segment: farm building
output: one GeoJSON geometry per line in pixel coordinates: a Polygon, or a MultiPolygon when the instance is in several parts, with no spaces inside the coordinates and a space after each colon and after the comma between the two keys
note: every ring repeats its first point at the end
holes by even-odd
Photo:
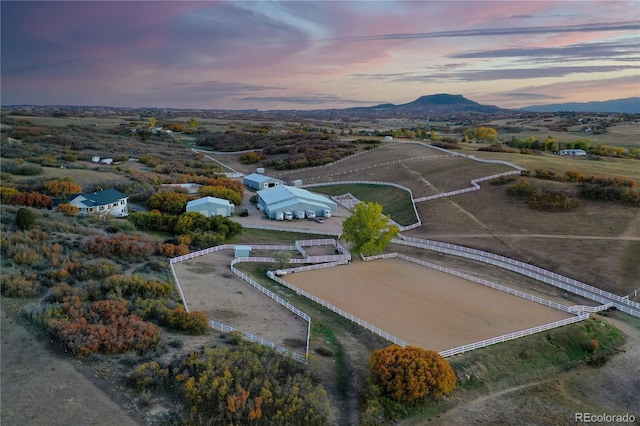
{"type": "Polygon", "coordinates": [[[195,212],[200,213],[207,217],[219,215],[219,216],[228,217],[234,214],[234,205],[227,200],[208,196],[187,202],[186,212],[195,212]]]}
{"type": "Polygon", "coordinates": [[[243,184],[250,188],[258,190],[279,186],[285,184],[282,180],[274,178],[262,174],[254,173],[243,178],[243,184]]]}
{"type": "Polygon", "coordinates": [[[558,151],[558,155],[564,156],[568,155],[573,156],[586,156],[587,154],[584,150],[580,149],[566,149],[558,151]]]}
{"type": "Polygon", "coordinates": [[[108,214],[119,217],[128,216],[128,196],[114,189],[74,195],[68,203],[80,209],[78,214],[85,215],[95,215],[104,216],[108,214]]]}
{"type": "Polygon", "coordinates": [[[313,193],[303,189],[283,185],[275,187],[261,190],[257,192],[258,208],[265,213],[271,219],[282,218],[285,212],[290,212],[295,215],[295,212],[300,212],[313,211],[318,217],[326,216],[324,213],[325,209],[333,213],[337,212],[337,203],[322,195],[313,193]]]}
{"type": "Polygon", "coordinates": [[[251,248],[250,246],[241,245],[237,245],[236,247],[235,245],[235,253],[234,257],[237,258],[248,257],[250,256],[251,248]]]}

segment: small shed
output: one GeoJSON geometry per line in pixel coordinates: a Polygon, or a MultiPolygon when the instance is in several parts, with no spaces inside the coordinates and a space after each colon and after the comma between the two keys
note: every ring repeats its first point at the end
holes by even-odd
{"type": "Polygon", "coordinates": [[[257,173],[253,173],[243,178],[243,183],[248,187],[257,190],[261,190],[266,188],[270,188],[282,185],[285,183],[282,180],[265,175],[257,173]]]}
{"type": "Polygon", "coordinates": [[[303,183],[304,182],[300,179],[296,180],[293,180],[292,185],[295,187],[301,187],[303,183]]]}
{"type": "Polygon", "coordinates": [[[239,258],[248,257],[250,256],[251,248],[250,246],[240,245],[236,245],[235,248],[235,258],[239,258]]]}

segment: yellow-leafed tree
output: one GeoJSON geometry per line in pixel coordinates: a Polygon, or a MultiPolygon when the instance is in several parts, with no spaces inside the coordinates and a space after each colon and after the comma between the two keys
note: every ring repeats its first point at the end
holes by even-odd
{"type": "Polygon", "coordinates": [[[401,403],[407,403],[421,399],[428,396],[438,396],[450,393],[455,388],[456,380],[455,374],[447,361],[437,352],[416,347],[408,346],[404,348],[398,345],[392,345],[386,348],[374,351],[370,359],[370,370],[373,380],[381,386],[386,396],[401,403]]]}

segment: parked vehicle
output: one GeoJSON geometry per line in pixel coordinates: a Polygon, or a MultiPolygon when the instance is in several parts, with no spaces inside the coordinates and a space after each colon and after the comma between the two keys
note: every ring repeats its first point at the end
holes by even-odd
{"type": "Polygon", "coordinates": [[[240,217],[245,217],[249,216],[249,213],[247,209],[243,209],[240,213],[240,217]]]}
{"type": "Polygon", "coordinates": [[[316,216],[315,212],[312,210],[306,210],[305,213],[306,217],[310,219],[314,219],[316,216]]]}
{"type": "Polygon", "coordinates": [[[318,223],[323,223],[323,219],[321,218],[315,218],[314,221],[318,223]]]}
{"type": "Polygon", "coordinates": [[[285,211],[284,214],[284,219],[287,220],[291,220],[293,219],[293,215],[291,211],[285,211]]]}
{"type": "Polygon", "coordinates": [[[284,220],[284,213],[282,212],[276,212],[275,216],[275,220],[280,221],[284,220]]]}
{"type": "Polygon", "coordinates": [[[331,216],[331,210],[329,208],[325,208],[324,210],[323,208],[323,217],[328,218],[332,217],[331,216]]]}
{"type": "Polygon", "coordinates": [[[305,212],[301,210],[295,212],[296,218],[297,219],[305,219],[305,212]]]}

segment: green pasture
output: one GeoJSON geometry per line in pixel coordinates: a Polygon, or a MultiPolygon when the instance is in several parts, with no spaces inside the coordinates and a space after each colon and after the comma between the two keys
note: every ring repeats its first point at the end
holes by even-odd
{"type": "Polygon", "coordinates": [[[338,184],[318,187],[314,187],[312,191],[330,195],[341,195],[346,193],[350,193],[361,201],[374,202],[381,204],[383,207],[383,213],[389,216],[400,225],[406,226],[417,222],[410,194],[402,189],[384,185],[366,184],[338,184]]]}

